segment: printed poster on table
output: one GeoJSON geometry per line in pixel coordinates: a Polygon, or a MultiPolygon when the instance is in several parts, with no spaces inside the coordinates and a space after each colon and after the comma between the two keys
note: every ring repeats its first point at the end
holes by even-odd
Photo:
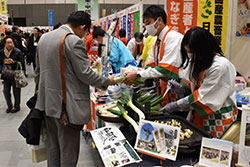
{"type": "Polygon", "coordinates": [[[224,53],[225,53],[226,45],[227,29],[228,15],[228,0],[199,0],[199,4],[198,21],[198,26],[202,27],[210,31],[215,37],[223,52],[224,53]]]}
{"type": "Polygon", "coordinates": [[[153,122],[151,121],[142,120],[139,124],[139,130],[137,134],[137,137],[136,141],[135,148],[139,152],[155,157],[162,159],[169,159],[175,161],[178,151],[180,132],[180,128],[167,125],[153,122]]]}
{"type": "Polygon", "coordinates": [[[200,154],[199,165],[209,167],[213,166],[214,167],[231,167],[232,154],[233,148],[233,142],[225,141],[226,140],[214,139],[216,138],[211,139],[203,137],[202,140],[202,144],[200,154]]]}
{"type": "Polygon", "coordinates": [[[105,127],[90,131],[90,132],[102,159],[105,167],[118,167],[126,165],[133,163],[138,163],[142,161],[141,159],[132,147],[125,138],[123,134],[121,132],[117,127],[108,126],[106,127],[105,127]]]}
{"type": "Polygon", "coordinates": [[[197,25],[197,1],[199,0],[167,0],[167,11],[168,15],[167,18],[167,22],[168,26],[172,26],[174,30],[179,32],[183,34],[185,34],[186,31],[192,27],[197,25]]]}
{"type": "Polygon", "coordinates": [[[249,107],[243,106],[242,112],[241,123],[240,140],[239,148],[239,152],[238,163],[249,167],[250,165],[250,111],[249,107]],[[246,108],[248,109],[245,109],[246,108]]]}
{"type": "Polygon", "coordinates": [[[237,12],[237,21],[236,32],[236,36],[240,37],[241,36],[245,36],[249,37],[250,35],[250,0],[240,0],[238,1],[237,12]]]}

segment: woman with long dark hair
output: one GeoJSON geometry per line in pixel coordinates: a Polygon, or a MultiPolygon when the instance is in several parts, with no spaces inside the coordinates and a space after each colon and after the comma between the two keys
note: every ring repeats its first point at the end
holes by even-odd
{"type": "Polygon", "coordinates": [[[187,111],[191,109],[193,110],[193,122],[198,126],[204,129],[215,137],[219,137],[236,118],[237,116],[237,111],[235,99],[235,91],[234,89],[236,72],[232,63],[224,57],[220,48],[216,40],[210,32],[200,27],[192,27],[184,36],[181,45],[182,64],[180,68],[179,77],[190,83],[189,87],[184,84],[180,84],[174,81],[169,81],[173,86],[172,91],[184,93],[185,94],[184,98],[174,102],[169,103],[160,110],[166,112],[181,111],[187,111]]]}

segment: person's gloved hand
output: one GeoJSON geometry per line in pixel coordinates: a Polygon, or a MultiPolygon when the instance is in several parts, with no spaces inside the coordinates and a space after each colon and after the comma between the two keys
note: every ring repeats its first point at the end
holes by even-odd
{"type": "Polygon", "coordinates": [[[184,94],[185,92],[185,90],[183,86],[181,85],[183,84],[181,84],[176,81],[171,79],[171,80],[168,81],[169,84],[172,85],[170,91],[172,93],[180,94],[184,94]]]}
{"type": "Polygon", "coordinates": [[[178,108],[177,102],[171,102],[167,104],[165,106],[159,110],[159,112],[163,112],[163,114],[170,113],[177,111],[178,111],[177,107],[178,108]]]}

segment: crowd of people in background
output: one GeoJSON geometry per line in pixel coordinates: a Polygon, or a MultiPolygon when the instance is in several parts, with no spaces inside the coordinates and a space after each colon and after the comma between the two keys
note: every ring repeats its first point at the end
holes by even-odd
{"type": "MultiPolygon", "coordinates": [[[[1,34],[0,45],[0,71],[2,71],[5,67],[11,70],[15,70],[19,68],[23,70],[27,78],[28,75],[26,69],[26,65],[33,65],[34,71],[36,66],[35,60],[36,50],[40,37],[44,34],[48,32],[48,30],[42,29],[35,27],[32,33],[24,32],[17,26],[13,26],[11,30],[7,28],[6,32],[1,34]]],[[[6,113],[15,113],[20,111],[21,93],[21,88],[16,87],[14,79],[4,78],[2,75],[1,78],[3,81],[3,92],[7,105],[6,113]],[[11,95],[11,89],[13,89],[14,104],[13,106],[11,95]]]]}
{"type": "MultiPolygon", "coordinates": [[[[106,90],[108,86],[117,84],[113,76],[103,77],[93,71],[91,67],[95,66],[102,55],[104,45],[108,44],[107,50],[108,61],[112,68],[113,73],[120,73],[121,67],[138,66],[142,68],[136,72],[128,72],[122,83],[132,85],[137,78],[154,79],[157,93],[163,95],[165,100],[162,104],[161,112],[171,114],[175,112],[187,114],[187,111],[192,110],[193,122],[199,127],[204,129],[215,137],[220,137],[223,133],[237,117],[237,110],[234,95],[235,69],[231,62],[225,58],[214,36],[206,30],[200,27],[193,27],[184,34],[174,31],[172,27],[167,25],[167,14],[160,6],[153,5],[144,10],[143,21],[145,25],[143,32],[136,32],[130,40],[126,39],[126,30],[122,29],[119,32],[119,37],[110,36],[99,26],[91,26],[91,20],[90,15],[83,11],[73,12],[68,18],[66,24],[57,24],[52,32],[34,27],[32,34],[22,32],[19,27],[13,26],[11,31],[7,31],[1,35],[0,48],[0,72],[5,67],[15,70],[19,63],[26,74],[26,64],[33,66],[35,72],[36,90],[38,99],[36,106],[38,110],[45,111],[45,117],[49,143],[48,150],[48,166],[60,166],[60,164],[76,166],[78,160],[80,140],[79,130],[72,129],[61,125],[59,121],[62,107],[62,91],[61,76],[59,58],[63,52],[65,59],[65,74],[68,78],[67,83],[67,101],[67,110],[71,123],[78,125],[87,124],[90,119],[90,94],[89,85],[106,90]],[[61,41],[65,41],[64,46],[64,52],[59,51],[61,41]],[[169,82],[174,88],[168,92],[167,88],[169,82]],[[216,125],[209,123],[218,117],[216,125]],[[72,146],[67,145],[69,140],[74,142],[72,146]],[[70,35],[62,39],[66,33],[70,35]]],[[[3,92],[8,107],[5,113],[17,113],[20,109],[21,89],[16,87],[14,81],[2,77],[4,86],[3,92]],[[12,105],[10,90],[12,86],[15,101],[12,105]]],[[[64,104],[66,109],[66,94],[64,104]]]]}

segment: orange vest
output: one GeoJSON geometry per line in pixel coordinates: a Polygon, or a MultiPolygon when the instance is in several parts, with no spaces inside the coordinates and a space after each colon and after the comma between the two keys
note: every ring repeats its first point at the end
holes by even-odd
{"type": "MultiPolygon", "coordinates": [[[[136,61],[137,51],[137,45],[135,41],[135,47],[133,56],[135,59],[136,61]]],[[[140,45],[140,55],[142,53],[143,49],[143,40],[142,43],[140,45]]]]}
{"type": "MultiPolygon", "coordinates": [[[[164,42],[167,35],[172,29],[172,27],[169,27],[168,31],[165,34],[161,42],[160,53],[158,53],[160,57],[159,62],[161,61],[164,55],[165,42],[164,42]]],[[[161,93],[163,96],[167,88],[167,82],[162,80],[161,81],[161,93]]],[[[177,96],[174,94],[172,95],[168,93],[163,97],[166,99],[162,104],[163,106],[171,101],[171,98],[170,96],[177,96]]],[[[156,62],[155,50],[156,48],[156,43],[155,41],[154,48],[154,58],[155,66],[164,66],[166,66],[160,63],[157,65],[156,62]]],[[[174,71],[178,73],[178,69],[177,68],[177,72],[176,69],[174,66],[173,70],[176,70],[174,71]]],[[[176,98],[177,97],[172,97],[172,98],[176,98]]],[[[169,66],[171,66],[170,64],[169,66]]]]}

